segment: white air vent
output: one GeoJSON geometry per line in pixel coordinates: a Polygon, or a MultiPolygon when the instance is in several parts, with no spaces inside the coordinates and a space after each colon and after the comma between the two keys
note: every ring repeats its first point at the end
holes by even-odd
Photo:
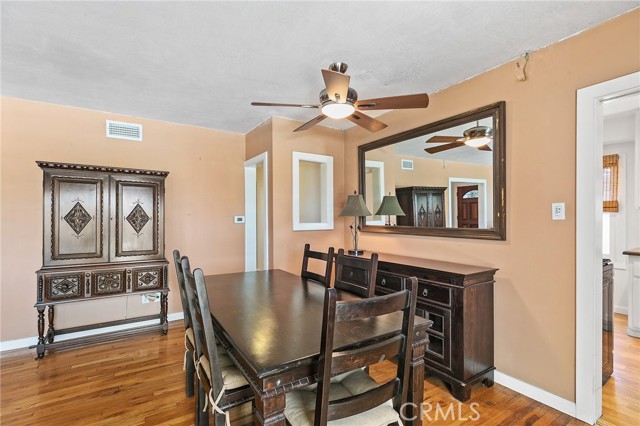
{"type": "Polygon", "coordinates": [[[413,170],[414,168],[413,160],[408,160],[402,159],[401,162],[401,168],[404,170],[413,170]]]}
{"type": "Polygon", "coordinates": [[[112,138],[140,141],[142,141],[143,133],[142,125],[138,124],[121,122],[108,120],[106,122],[106,136],[112,138]]]}

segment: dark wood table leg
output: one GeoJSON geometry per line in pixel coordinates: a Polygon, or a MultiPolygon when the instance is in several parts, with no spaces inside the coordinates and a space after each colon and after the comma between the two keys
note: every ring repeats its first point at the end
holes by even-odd
{"type": "Polygon", "coordinates": [[[45,347],[44,328],[45,324],[44,315],[45,306],[37,306],[38,318],[37,322],[38,328],[38,342],[36,346],[37,359],[43,359],[45,352],[45,347]]]}
{"type": "Polygon", "coordinates": [[[284,394],[276,394],[267,396],[263,394],[257,394],[255,400],[254,423],[255,426],[286,426],[286,422],[284,414],[285,403],[286,399],[284,394]]]}
{"type": "Polygon", "coordinates": [[[47,339],[48,343],[53,343],[55,338],[54,318],[55,316],[54,305],[50,305],[48,308],[48,322],[47,339]]]}
{"type": "Polygon", "coordinates": [[[161,317],[160,322],[162,326],[162,331],[165,336],[168,332],[168,298],[166,292],[161,294],[161,317]]]}
{"type": "Polygon", "coordinates": [[[409,375],[409,388],[407,404],[402,412],[403,418],[405,426],[417,426],[421,424],[421,414],[424,391],[424,377],[425,373],[424,366],[424,357],[428,340],[426,332],[422,330],[417,332],[412,346],[412,357],[409,375]]]}

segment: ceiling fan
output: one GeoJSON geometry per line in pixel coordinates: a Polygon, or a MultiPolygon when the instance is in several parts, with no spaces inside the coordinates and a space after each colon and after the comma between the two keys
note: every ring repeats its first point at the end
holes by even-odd
{"type": "Polygon", "coordinates": [[[440,143],[440,145],[429,148],[425,148],[425,151],[430,154],[433,154],[447,150],[460,147],[465,145],[471,147],[484,151],[492,151],[488,144],[493,140],[493,129],[490,127],[477,125],[465,130],[462,137],[454,136],[434,136],[428,139],[425,143],[440,143]]]}
{"type": "Polygon", "coordinates": [[[384,129],[387,125],[363,113],[362,111],[375,110],[425,108],[429,105],[429,98],[426,93],[371,99],[358,101],[358,94],[353,88],[349,87],[350,76],[346,74],[347,64],[342,62],[335,62],[326,69],[321,69],[326,88],[321,91],[319,95],[320,104],[316,105],[252,102],[252,106],[273,106],[311,108],[321,109],[321,114],[294,130],[294,132],[306,130],[319,123],[328,117],[335,119],[345,118],[358,125],[372,132],[384,129]]]}

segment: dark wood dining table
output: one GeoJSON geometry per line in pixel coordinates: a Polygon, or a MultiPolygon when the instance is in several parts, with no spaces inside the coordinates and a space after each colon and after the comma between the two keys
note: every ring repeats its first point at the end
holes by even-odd
{"type": "MultiPolygon", "coordinates": [[[[255,425],[286,426],[284,412],[287,392],[315,383],[317,378],[325,287],[321,284],[281,270],[269,270],[216,275],[205,276],[214,327],[221,342],[256,393],[254,419],[255,425]]],[[[401,325],[401,316],[396,313],[375,320],[365,319],[352,322],[348,327],[336,329],[336,348],[347,347],[374,340],[386,338],[399,332],[401,325]]],[[[424,365],[423,358],[428,340],[426,331],[432,322],[420,317],[416,317],[413,343],[408,402],[415,403],[407,405],[406,418],[417,417],[415,424],[419,424],[419,409],[423,398],[424,378],[424,365]]],[[[354,300],[360,298],[350,293],[338,291],[338,300],[354,300]]],[[[404,425],[413,425],[410,420],[404,425]]]]}

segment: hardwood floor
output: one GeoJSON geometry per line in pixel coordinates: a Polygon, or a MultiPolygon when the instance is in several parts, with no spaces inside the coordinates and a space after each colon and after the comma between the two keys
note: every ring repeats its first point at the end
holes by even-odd
{"type": "MultiPolygon", "coordinates": [[[[126,340],[84,348],[52,351],[39,361],[34,360],[34,350],[21,350],[2,353],[0,357],[0,424],[10,426],[33,425],[119,425],[193,425],[194,400],[185,398],[182,364],[184,350],[182,322],[173,322],[168,336],[151,333],[130,337],[126,340]]],[[[497,384],[491,388],[475,387],[470,402],[462,404],[452,398],[442,382],[429,378],[425,382],[423,425],[561,426],[576,426],[585,424],[559,412],[497,384]]],[[[635,369],[628,370],[637,376],[637,345],[628,356],[621,344],[616,347],[616,372],[607,386],[626,393],[625,397],[613,396],[605,402],[606,409],[619,414],[604,425],[621,426],[628,423],[620,423],[621,416],[632,416],[638,412],[638,388],[633,389],[633,383],[618,377],[625,365],[618,357],[628,357],[631,366],[636,361],[635,369]]],[[[252,425],[251,406],[248,404],[232,411],[232,426],[252,425]]],[[[384,380],[392,375],[393,364],[386,362],[371,367],[371,375],[378,380],[384,380]]]]}
{"type": "Polygon", "coordinates": [[[627,333],[627,315],[614,314],[614,372],[603,388],[603,416],[597,423],[603,426],[636,426],[640,424],[640,338],[629,337],[627,333]]]}

